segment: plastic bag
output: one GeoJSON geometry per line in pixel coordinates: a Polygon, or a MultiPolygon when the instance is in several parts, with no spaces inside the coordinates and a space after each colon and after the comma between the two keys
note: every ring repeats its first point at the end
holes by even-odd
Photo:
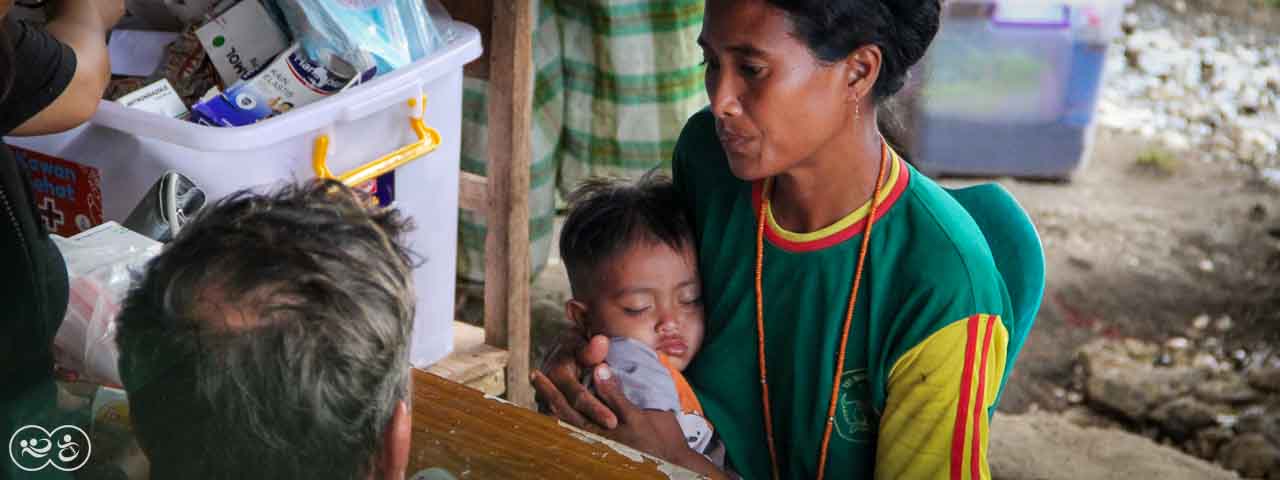
{"type": "Polygon", "coordinates": [[[54,339],[56,363],[61,367],[73,371],[82,379],[109,385],[121,385],[117,364],[119,354],[115,342],[115,319],[132,283],[133,273],[140,270],[145,263],[160,252],[162,244],[125,228],[114,222],[107,222],[68,239],[54,236],[54,240],[65,260],[70,280],[70,300],[63,322],[54,339]]]}
{"type": "Polygon", "coordinates": [[[307,55],[318,62],[326,63],[335,55],[362,72],[375,68],[378,74],[386,73],[405,65],[434,51],[446,41],[446,32],[442,31],[440,22],[434,20],[431,14],[443,12],[443,8],[428,9],[422,0],[278,0],[277,2],[296,40],[300,42],[307,55]]]}
{"type": "Polygon", "coordinates": [[[411,56],[414,61],[424,58],[451,41],[453,37],[451,18],[446,10],[438,0],[396,0],[404,14],[405,31],[408,38],[411,56]]]}

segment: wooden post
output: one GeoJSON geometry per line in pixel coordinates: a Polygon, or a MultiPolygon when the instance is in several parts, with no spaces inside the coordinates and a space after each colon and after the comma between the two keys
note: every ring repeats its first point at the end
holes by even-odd
{"type": "Polygon", "coordinates": [[[532,96],[532,41],[533,13],[531,0],[493,1],[488,98],[488,202],[486,216],[485,331],[487,344],[508,350],[507,390],[510,401],[522,406],[533,407],[533,392],[529,382],[530,314],[530,253],[528,196],[530,185],[531,145],[530,141],[532,96]]]}

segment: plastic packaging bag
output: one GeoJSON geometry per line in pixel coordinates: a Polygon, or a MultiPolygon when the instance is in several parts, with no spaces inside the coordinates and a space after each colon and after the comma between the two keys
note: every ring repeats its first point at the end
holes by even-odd
{"type": "Polygon", "coordinates": [[[375,67],[378,74],[390,72],[430,53],[444,43],[446,35],[431,14],[443,12],[443,8],[429,8],[420,0],[277,0],[278,4],[296,40],[300,42],[307,55],[318,62],[326,63],[335,55],[362,72],[375,67]]]}
{"type": "Polygon", "coordinates": [[[397,0],[404,15],[405,32],[408,39],[412,60],[416,61],[429,55],[452,40],[453,36],[450,17],[443,5],[436,0],[397,0]]]}
{"type": "Polygon", "coordinates": [[[180,37],[167,47],[165,57],[160,68],[159,76],[167,79],[182,98],[186,105],[192,105],[208,90],[219,85],[219,76],[195,33],[195,27],[191,26],[181,32],[180,37]]]}
{"type": "Polygon", "coordinates": [[[70,281],[70,300],[64,320],[55,337],[55,360],[59,366],[76,372],[80,378],[99,383],[113,385],[121,385],[117,364],[119,354],[115,342],[115,318],[132,283],[133,273],[140,270],[145,263],[160,252],[162,244],[125,228],[114,222],[107,222],[68,239],[57,236],[53,237],[66,262],[70,281]]]}

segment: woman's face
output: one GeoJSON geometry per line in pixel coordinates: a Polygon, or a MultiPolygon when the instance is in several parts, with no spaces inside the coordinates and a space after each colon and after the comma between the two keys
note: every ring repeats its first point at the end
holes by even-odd
{"type": "Polygon", "coordinates": [[[819,152],[842,129],[851,128],[854,104],[851,98],[849,67],[845,62],[824,63],[815,58],[803,41],[791,35],[791,23],[784,12],[760,0],[708,0],[699,43],[703,50],[706,68],[705,85],[716,121],[717,132],[734,176],[751,182],[783,173],[819,152]]]}

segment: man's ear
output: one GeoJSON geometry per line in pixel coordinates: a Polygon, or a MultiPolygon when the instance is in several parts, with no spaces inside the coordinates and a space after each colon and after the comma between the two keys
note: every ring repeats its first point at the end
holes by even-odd
{"type": "Polygon", "coordinates": [[[383,449],[379,454],[378,463],[384,479],[389,480],[402,480],[406,478],[407,465],[410,451],[411,429],[412,416],[405,400],[399,400],[396,405],[391,417],[383,434],[383,449]]]}
{"type": "Polygon", "coordinates": [[[590,332],[589,325],[590,327],[588,307],[585,303],[575,299],[569,299],[565,305],[565,313],[568,320],[572,323],[575,328],[581,332],[588,338],[596,332],[590,332]]]}

